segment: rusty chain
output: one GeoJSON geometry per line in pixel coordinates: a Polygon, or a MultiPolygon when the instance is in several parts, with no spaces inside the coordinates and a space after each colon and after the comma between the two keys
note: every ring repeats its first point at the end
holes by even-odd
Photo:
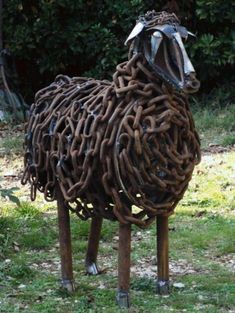
{"type": "Polygon", "coordinates": [[[143,22],[145,25],[145,27],[150,28],[153,26],[167,24],[179,24],[180,21],[179,20],[177,16],[173,13],[169,13],[165,11],[160,12],[156,12],[154,9],[153,11],[149,11],[145,14],[144,15],[140,15],[137,21],[138,22],[143,22]]]}
{"type": "Polygon", "coordinates": [[[31,183],[31,200],[35,199],[37,190],[44,193],[45,199],[49,201],[55,200],[55,185],[59,184],[67,206],[81,218],[86,219],[93,216],[100,216],[113,220],[117,219],[123,223],[133,223],[141,227],[149,225],[157,214],[170,215],[183,195],[191,178],[194,166],[200,161],[200,148],[199,140],[189,108],[186,96],[177,92],[173,92],[152,74],[141,54],[137,54],[128,61],[118,65],[112,82],[77,77],[71,78],[61,75],[57,76],[54,82],[48,87],[43,89],[36,94],[34,103],[31,108],[29,120],[26,131],[25,148],[25,167],[22,184],[31,183]]]}

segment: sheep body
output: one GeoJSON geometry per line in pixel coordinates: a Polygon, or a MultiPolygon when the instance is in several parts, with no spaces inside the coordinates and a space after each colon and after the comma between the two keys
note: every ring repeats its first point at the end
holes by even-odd
{"type": "Polygon", "coordinates": [[[59,184],[68,208],[76,213],[82,219],[98,216],[113,220],[117,219],[123,223],[133,223],[143,227],[149,225],[156,215],[170,215],[186,190],[193,171],[194,165],[198,163],[200,159],[199,141],[185,95],[175,92],[168,88],[156,77],[152,74],[142,56],[138,53],[128,61],[118,65],[112,82],[77,77],[71,78],[60,74],[51,85],[36,93],[35,102],[31,109],[26,135],[25,171],[22,183],[30,182],[32,201],[36,196],[36,190],[43,192],[46,199],[50,201],[55,199],[55,185],[59,184]]]}

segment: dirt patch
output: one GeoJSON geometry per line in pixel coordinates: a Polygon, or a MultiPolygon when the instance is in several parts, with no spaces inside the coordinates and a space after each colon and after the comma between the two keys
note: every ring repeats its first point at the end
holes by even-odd
{"type": "MultiPolygon", "coordinates": [[[[155,257],[146,257],[139,261],[136,265],[132,266],[131,271],[135,276],[139,277],[156,278],[157,272],[157,261],[155,257]]],[[[169,265],[169,269],[171,277],[172,276],[180,276],[198,273],[204,271],[201,269],[197,269],[194,265],[183,259],[180,259],[177,261],[170,260],[169,265]]]]}
{"type": "MultiPolygon", "coordinates": [[[[156,279],[157,273],[157,264],[156,257],[144,257],[146,258],[141,258],[141,259],[131,266],[131,274],[137,277],[142,278],[156,279]]],[[[170,260],[169,265],[170,276],[180,276],[198,273],[199,272],[204,272],[206,271],[200,268],[197,268],[186,260],[182,259],[181,259],[177,261],[170,260]]],[[[111,274],[109,275],[117,276],[117,270],[116,266],[115,268],[110,266],[110,261],[108,259],[103,262],[103,264],[106,268],[106,273],[111,274]]]]}
{"type": "MultiPolygon", "coordinates": [[[[43,259],[41,262],[37,261],[30,264],[29,265],[29,266],[31,269],[43,272],[54,274],[54,275],[59,277],[60,273],[60,269],[61,265],[59,255],[58,257],[51,259],[50,259],[46,261],[43,259]]],[[[31,251],[26,254],[28,254],[41,253],[37,250],[31,250],[31,251]]],[[[48,251],[52,253],[51,254],[55,253],[56,250],[57,252],[57,248],[52,248],[52,249],[48,251]]],[[[40,250],[43,252],[44,252],[44,250],[40,250]]]]}
{"type": "Polygon", "coordinates": [[[202,154],[211,154],[224,153],[228,152],[235,151],[235,145],[231,145],[231,146],[224,147],[220,145],[209,145],[207,148],[203,149],[202,150],[202,154]]]}
{"type": "Polygon", "coordinates": [[[231,253],[231,254],[224,255],[219,257],[213,258],[213,261],[221,265],[222,266],[224,266],[231,270],[235,275],[235,253],[231,253]]]}

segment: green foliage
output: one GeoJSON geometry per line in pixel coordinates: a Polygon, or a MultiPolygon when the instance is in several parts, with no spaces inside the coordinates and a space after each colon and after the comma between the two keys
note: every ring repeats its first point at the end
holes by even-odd
{"type": "Polygon", "coordinates": [[[228,135],[226,136],[225,136],[222,142],[223,145],[226,146],[231,145],[235,145],[235,137],[234,135],[230,135],[230,136],[228,135]]]}
{"type": "Polygon", "coordinates": [[[182,20],[182,24],[186,25],[191,31],[196,32],[198,37],[196,41],[188,44],[190,54],[203,85],[210,88],[216,84],[231,80],[232,68],[234,64],[234,13],[235,3],[231,0],[222,2],[218,0],[213,1],[205,0],[189,1],[184,0],[177,4],[173,1],[149,1],[135,0],[123,2],[117,0],[109,1],[40,0],[36,1],[9,0],[4,2],[4,45],[11,50],[16,58],[22,80],[21,86],[31,102],[34,92],[54,79],[55,75],[61,73],[79,76],[85,75],[102,78],[110,78],[115,69],[115,65],[127,58],[127,49],[123,44],[134,24],[137,16],[151,9],[158,11],[166,9],[175,11],[182,20]]]}
{"type": "Polygon", "coordinates": [[[18,197],[14,196],[13,192],[16,190],[18,190],[18,188],[16,188],[4,189],[0,187],[0,196],[4,198],[7,198],[14,203],[18,205],[20,205],[20,202],[18,197]]]}
{"type": "Polygon", "coordinates": [[[0,199],[3,198],[8,199],[12,202],[19,206],[20,205],[20,201],[19,198],[14,195],[14,192],[20,188],[15,187],[7,188],[3,188],[0,184],[0,199]]]}
{"type": "Polygon", "coordinates": [[[235,105],[234,98],[235,100],[234,90],[231,86],[225,85],[218,89],[213,89],[210,93],[202,95],[192,99],[192,109],[196,127],[199,133],[201,140],[201,147],[204,149],[211,145],[232,146],[235,142],[235,123],[234,119],[235,109],[235,105]]]}
{"type": "Polygon", "coordinates": [[[8,247],[11,243],[11,237],[12,235],[9,230],[10,230],[11,226],[12,226],[11,221],[12,220],[7,217],[4,217],[0,216],[0,260],[3,259],[4,259],[5,253],[8,247]]]}
{"type": "Polygon", "coordinates": [[[4,153],[7,155],[15,154],[19,154],[22,153],[23,149],[23,136],[18,135],[13,137],[11,133],[10,135],[9,135],[2,139],[0,139],[0,143],[2,148],[4,149],[4,153]]]}
{"type": "Polygon", "coordinates": [[[153,280],[150,279],[146,277],[141,277],[143,278],[136,278],[131,281],[131,287],[133,290],[142,291],[148,291],[154,293],[156,285],[155,287],[153,280]]]}
{"type": "MultiPolygon", "coordinates": [[[[34,273],[25,263],[24,265],[24,260],[22,260],[18,262],[20,263],[16,263],[12,265],[11,263],[4,263],[0,265],[0,268],[1,272],[8,276],[9,276],[16,279],[20,279],[32,277],[34,273]]],[[[0,276],[1,278],[1,273],[0,276]]]]}
{"type": "Polygon", "coordinates": [[[26,220],[31,220],[30,224],[30,228],[24,229],[24,233],[22,237],[19,241],[20,245],[21,245],[25,248],[36,249],[45,249],[52,245],[54,243],[58,236],[57,231],[51,221],[45,219],[44,220],[42,216],[36,216],[29,218],[26,216],[23,218],[22,216],[22,221],[26,222],[26,220]]]}
{"type": "Polygon", "coordinates": [[[33,218],[34,218],[40,215],[41,213],[38,208],[33,205],[32,204],[32,203],[22,201],[15,211],[15,213],[16,217],[33,218]]]}
{"type": "Polygon", "coordinates": [[[196,29],[198,36],[197,41],[191,46],[190,53],[195,62],[195,64],[199,70],[201,79],[205,81],[212,78],[214,79],[213,84],[214,85],[216,80],[221,81],[231,81],[232,70],[235,60],[235,48],[234,44],[235,40],[235,34],[234,30],[235,18],[234,12],[235,8],[235,3],[232,1],[221,2],[220,0],[211,1],[207,0],[196,0],[196,10],[197,22],[196,29]]]}

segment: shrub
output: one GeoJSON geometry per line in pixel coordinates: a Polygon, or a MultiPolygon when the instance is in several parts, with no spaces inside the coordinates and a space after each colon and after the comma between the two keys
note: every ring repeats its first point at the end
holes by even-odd
{"type": "Polygon", "coordinates": [[[90,0],[85,1],[77,0],[43,0],[33,1],[9,0],[5,2],[4,17],[4,30],[5,46],[11,50],[16,59],[21,79],[21,87],[31,102],[34,91],[51,82],[56,74],[61,73],[78,76],[85,75],[109,79],[114,70],[116,64],[126,58],[127,50],[123,44],[134,23],[137,16],[150,9],[160,10],[165,9],[176,12],[183,19],[182,23],[198,34],[198,40],[190,44],[191,56],[204,86],[211,88],[217,83],[222,83],[231,79],[232,67],[234,63],[234,53],[232,53],[232,47],[234,40],[234,18],[233,9],[235,4],[230,0],[223,2],[219,0],[211,1],[207,0],[161,1],[151,1],[134,0],[122,2],[117,0],[110,1],[90,0]]]}
{"type": "Polygon", "coordinates": [[[231,81],[231,77],[234,72],[233,66],[235,61],[234,45],[235,39],[235,33],[234,31],[235,17],[234,13],[235,5],[234,1],[228,1],[222,2],[219,0],[209,1],[211,0],[196,0],[196,12],[197,19],[196,28],[198,35],[198,39],[192,46],[190,50],[191,55],[194,60],[195,65],[198,69],[200,77],[202,81],[207,81],[210,87],[220,82],[231,81]]]}

